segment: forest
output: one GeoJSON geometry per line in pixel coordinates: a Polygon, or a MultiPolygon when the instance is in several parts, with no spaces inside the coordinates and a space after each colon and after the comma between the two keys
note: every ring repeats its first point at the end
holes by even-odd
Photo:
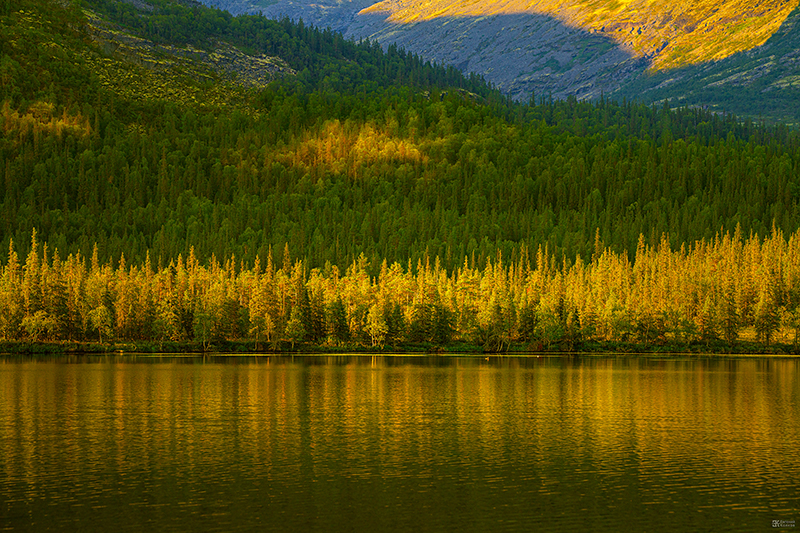
{"type": "Polygon", "coordinates": [[[89,260],[78,254],[65,257],[39,243],[33,231],[28,257],[22,263],[12,245],[0,282],[0,335],[7,339],[49,340],[148,341],[162,344],[178,341],[198,341],[207,350],[227,340],[248,340],[254,350],[286,350],[302,345],[352,348],[362,346],[394,349],[412,344],[442,348],[457,342],[491,352],[519,349],[580,349],[592,343],[636,343],[649,348],[700,345],[722,340],[731,348],[741,337],[768,346],[777,339],[796,348],[800,326],[800,231],[787,238],[777,229],[766,239],[729,233],[673,251],[665,235],[656,246],[649,246],[640,238],[634,259],[610,251],[598,237],[590,258],[571,261],[540,247],[534,252],[524,248],[516,261],[505,260],[500,252],[482,266],[466,259],[460,267],[447,271],[437,257],[406,264],[381,262],[376,277],[363,253],[343,271],[334,265],[311,269],[303,259],[293,259],[288,245],[283,249],[282,268],[277,268],[270,249],[263,263],[258,256],[250,269],[232,257],[220,262],[213,255],[207,266],[200,263],[192,250],[161,268],[154,267],[148,255],[142,265],[128,265],[123,255],[116,266],[99,261],[96,248],[89,260]]]}
{"type": "Polygon", "coordinates": [[[2,131],[0,135],[2,278],[0,289],[0,335],[4,339],[198,341],[245,339],[278,347],[299,343],[392,346],[410,342],[444,345],[464,341],[488,350],[569,345],[595,340],[655,343],[745,339],[796,341],[800,211],[800,138],[794,129],[753,123],[696,109],[610,101],[556,101],[545,95],[514,103],[478,77],[426,62],[402,50],[346,40],[334,32],[258,16],[236,17],[189,2],[152,0],[148,9],[112,0],[63,3],[1,0],[0,5],[2,131]],[[245,88],[223,75],[149,68],[98,43],[92,31],[95,18],[114,31],[160,43],[211,50],[222,40],[246,52],[282,58],[294,72],[261,87],[245,88]],[[173,92],[155,91],[167,82],[173,92]]]}

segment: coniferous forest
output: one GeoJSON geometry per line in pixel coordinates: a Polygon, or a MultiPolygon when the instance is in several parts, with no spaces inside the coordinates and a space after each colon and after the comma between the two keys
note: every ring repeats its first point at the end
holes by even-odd
{"type": "Polygon", "coordinates": [[[469,345],[492,351],[520,348],[580,349],[595,343],[635,343],[640,346],[734,344],[743,338],[767,346],[777,341],[796,345],[800,316],[800,136],[786,127],[755,124],[692,109],[608,101],[557,101],[539,94],[529,102],[512,102],[478,77],[425,62],[402,50],[346,40],[332,31],[255,16],[236,17],[189,2],[153,0],[145,5],[111,0],[58,1],[0,0],[2,132],[0,136],[2,275],[0,282],[0,338],[27,341],[197,342],[207,349],[229,340],[250,342],[254,349],[284,349],[307,345],[391,347],[469,345]],[[269,81],[245,84],[246,72],[216,71],[177,57],[215,56],[222,44],[280,67],[269,81]],[[158,52],[147,61],[118,44],[132,38],[158,52]]]}

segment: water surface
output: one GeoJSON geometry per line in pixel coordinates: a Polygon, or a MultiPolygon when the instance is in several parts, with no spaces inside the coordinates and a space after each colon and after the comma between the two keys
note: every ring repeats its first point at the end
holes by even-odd
{"type": "Polygon", "coordinates": [[[773,530],[772,520],[800,520],[800,359],[567,357],[534,358],[325,356],[240,358],[108,357],[33,359],[0,356],[0,529],[14,531],[142,531],[373,531],[773,530]]]}

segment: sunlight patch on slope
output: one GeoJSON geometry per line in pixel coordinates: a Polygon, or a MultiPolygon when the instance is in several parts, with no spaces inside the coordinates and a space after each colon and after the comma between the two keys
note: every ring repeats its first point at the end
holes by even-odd
{"type": "Polygon", "coordinates": [[[55,105],[49,102],[38,101],[30,105],[26,111],[21,113],[17,110],[11,108],[9,102],[5,101],[0,112],[0,132],[8,138],[13,138],[12,133],[17,134],[18,140],[23,141],[28,135],[32,135],[36,138],[43,133],[55,134],[59,137],[65,133],[72,133],[80,135],[89,135],[92,131],[88,119],[79,113],[71,114],[64,108],[60,114],[55,113],[55,105]]]}
{"type": "Polygon", "coordinates": [[[352,177],[360,175],[359,168],[381,163],[422,163],[428,160],[414,140],[401,138],[388,127],[379,127],[369,123],[359,125],[348,122],[343,123],[338,120],[333,120],[325,123],[316,134],[309,133],[285,150],[277,159],[284,164],[311,168],[322,166],[335,173],[345,173],[352,177]]]}

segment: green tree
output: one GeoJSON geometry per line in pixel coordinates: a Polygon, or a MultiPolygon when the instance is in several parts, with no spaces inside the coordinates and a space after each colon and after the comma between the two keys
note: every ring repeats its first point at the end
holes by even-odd
{"type": "Polygon", "coordinates": [[[711,296],[707,295],[703,300],[702,305],[698,311],[695,320],[699,340],[706,342],[719,338],[719,324],[717,318],[717,313],[711,296]]]}
{"type": "Polygon", "coordinates": [[[347,319],[346,311],[343,303],[341,297],[337,297],[337,299],[330,303],[328,309],[328,324],[330,334],[338,344],[350,341],[350,332],[347,319]]]}
{"type": "Polygon", "coordinates": [[[771,342],[780,325],[780,316],[776,305],[768,289],[762,289],[759,294],[759,298],[754,311],[754,324],[758,341],[762,342],[768,346],[771,342]]]}
{"type": "Polygon", "coordinates": [[[101,344],[103,342],[103,338],[110,339],[113,333],[113,318],[108,308],[104,304],[89,311],[89,321],[92,329],[98,333],[98,339],[101,344]]]}
{"type": "Polygon", "coordinates": [[[291,343],[292,350],[294,350],[295,344],[305,339],[307,334],[306,330],[303,323],[300,310],[298,306],[293,306],[291,313],[290,318],[286,325],[285,334],[288,339],[291,343]]]}
{"type": "Polygon", "coordinates": [[[453,314],[449,309],[442,305],[437,304],[432,307],[432,325],[433,341],[440,345],[446,345],[450,343],[454,332],[454,318],[453,314]]]}
{"type": "Polygon", "coordinates": [[[383,311],[377,303],[371,306],[367,318],[367,331],[370,337],[373,346],[379,346],[382,348],[385,343],[388,328],[383,315],[383,311]]]}
{"type": "Polygon", "coordinates": [[[740,327],[740,319],[736,304],[736,298],[731,286],[725,292],[720,311],[719,321],[722,331],[724,337],[727,342],[732,343],[738,339],[740,327]]]}
{"type": "Polygon", "coordinates": [[[394,346],[403,341],[405,337],[406,323],[402,308],[397,302],[395,302],[384,307],[384,319],[387,327],[386,338],[386,342],[394,346]]]}

